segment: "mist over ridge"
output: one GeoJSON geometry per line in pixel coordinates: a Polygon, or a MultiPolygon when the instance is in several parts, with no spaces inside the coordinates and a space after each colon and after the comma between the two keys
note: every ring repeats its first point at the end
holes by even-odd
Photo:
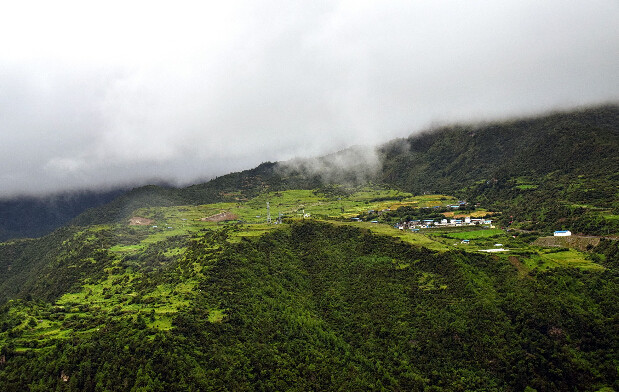
{"type": "Polygon", "coordinates": [[[113,1],[101,4],[27,2],[11,4],[0,17],[0,33],[9,39],[0,41],[0,130],[0,196],[41,195],[78,189],[105,189],[157,182],[183,186],[257,165],[261,162],[320,156],[355,145],[373,145],[442,123],[494,120],[619,100],[619,35],[615,18],[619,5],[611,0],[567,4],[555,0],[541,4],[511,1],[500,4],[488,1],[432,3],[417,1],[386,4],[339,1],[330,4],[238,2],[206,6],[189,0],[169,7],[159,3],[126,4],[113,1]]]}
{"type": "MultiPolygon", "coordinates": [[[[405,155],[411,147],[410,140],[420,135],[432,134],[457,127],[464,127],[474,129],[520,121],[534,120],[545,116],[566,114],[606,107],[610,108],[617,107],[618,103],[607,102],[599,105],[587,105],[563,109],[555,109],[532,113],[528,115],[491,118],[478,117],[460,121],[434,121],[429,126],[411,131],[401,136],[388,139],[381,139],[371,144],[360,144],[325,147],[325,151],[317,150],[312,154],[309,150],[285,159],[272,161],[268,159],[259,160],[247,166],[237,167],[240,163],[229,157],[220,157],[221,170],[210,174],[205,174],[210,169],[204,168],[205,172],[196,173],[194,177],[177,176],[173,173],[163,171],[151,176],[138,176],[123,180],[114,181],[112,172],[101,173],[101,178],[93,178],[92,182],[79,185],[73,184],[44,191],[25,190],[18,193],[0,193],[0,201],[29,200],[55,204],[58,200],[70,203],[72,198],[79,198],[93,194],[118,194],[132,188],[151,185],[167,188],[183,188],[203,184],[227,174],[249,170],[265,162],[274,162],[275,174],[280,176],[299,175],[319,178],[323,182],[357,185],[367,181],[376,180],[380,175],[385,157],[384,152],[385,148],[398,151],[405,155]]],[[[127,167],[117,167],[118,171],[127,170],[127,167]]]]}

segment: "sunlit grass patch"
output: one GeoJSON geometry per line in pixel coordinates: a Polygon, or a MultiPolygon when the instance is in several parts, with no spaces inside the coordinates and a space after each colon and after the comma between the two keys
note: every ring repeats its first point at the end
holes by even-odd
{"type": "Polygon", "coordinates": [[[173,316],[172,318],[169,314],[161,315],[163,314],[158,314],[154,321],[149,321],[146,323],[149,328],[157,329],[159,330],[166,331],[172,329],[172,324],[173,316]]]}
{"type": "Polygon", "coordinates": [[[214,309],[210,309],[212,310],[209,310],[208,321],[212,323],[215,323],[222,322],[225,316],[223,310],[214,309]]]}
{"type": "Polygon", "coordinates": [[[441,284],[438,280],[438,275],[426,272],[422,272],[422,273],[418,280],[419,288],[425,291],[438,290],[443,290],[447,288],[447,285],[441,284]]]}
{"type": "Polygon", "coordinates": [[[540,253],[543,263],[548,265],[550,267],[554,266],[569,267],[573,267],[585,269],[594,269],[598,270],[605,269],[601,265],[594,263],[586,258],[586,254],[573,249],[556,252],[550,251],[545,251],[540,253]]]}
{"type": "Polygon", "coordinates": [[[470,240],[482,238],[486,238],[498,236],[505,234],[504,230],[498,229],[480,229],[478,230],[468,230],[464,231],[452,232],[444,234],[445,237],[456,239],[468,239],[470,240]]]}
{"type": "Polygon", "coordinates": [[[522,262],[528,267],[532,269],[536,268],[543,270],[551,268],[564,267],[570,267],[593,270],[602,270],[605,268],[589,259],[587,254],[573,249],[567,249],[563,250],[557,249],[541,249],[535,254],[522,259],[522,262]]]}
{"type": "Polygon", "coordinates": [[[239,231],[233,232],[228,240],[232,243],[240,242],[241,238],[248,237],[257,237],[262,235],[268,232],[276,229],[285,227],[287,225],[272,224],[268,224],[256,224],[242,225],[239,231]]]}
{"type": "Polygon", "coordinates": [[[452,248],[440,242],[433,240],[425,235],[404,230],[398,230],[388,225],[365,222],[344,222],[330,221],[329,223],[336,225],[347,225],[367,229],[376,234],[382,235],[386,235],[400,239],[405,242],[415,245],[425,247],[432,250],[446,251],[452,248]]]}
{"type": "Polygon", "coordinates": [[[136,244],[134,245],[115,245],[109,248],[108,250],[112,252],[119,253],[134,253],[139,251],[143,249],[144,248],[144,244],[136,244]]]}

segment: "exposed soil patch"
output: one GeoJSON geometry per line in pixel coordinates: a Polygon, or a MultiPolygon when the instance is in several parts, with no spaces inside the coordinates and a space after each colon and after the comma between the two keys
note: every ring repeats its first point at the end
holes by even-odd
{"type": "Polygon", "coordinates": [[[223,211],[219,213],[208,217],[202,218],[201,217],[201,221],[210,222],[217,222],[233,220],[237,220],[238,216],[229,212],[225,211],[223,211]]]}
{"type": "Polygon", "coordinates": [[[135,216],[137,217],[131,217],[129,223],[129,225],[139,225],[143,226],[146,225],[150,225],[154,223],[154,220],[152,219],[145,218],[135,216]]]}
{"type": "Polygon", "coordinates": [[[452,212],[447,212],[441,213],[447,218],[457,218],[455,219],[468,217],[475,218],[481,218],[486,216],[487,215],[491,215],[495,214],[495,212],[487,211],[473,211],[469,213],[465,214],[458,213],[451,211],[452,212]]]}
{"type": "Polygon", "coordinates": [[[509,256],[508,258],[511,264],[517,269],[520,276],[523,277],[528,277],[528,270],[526,266],[522,263],[518,257],[514,256],[509,256]]]}
{"type": "Polygon", "coordinates": [[[574,235],[565,237],[555,236],[541,237],[534,241],[533,245],[544,247],[560,247],[573,248],[577,249],[581,251],[586,251],[598,245],[600,241],[600,237],[588,236],[576,236],[574,235]]]}

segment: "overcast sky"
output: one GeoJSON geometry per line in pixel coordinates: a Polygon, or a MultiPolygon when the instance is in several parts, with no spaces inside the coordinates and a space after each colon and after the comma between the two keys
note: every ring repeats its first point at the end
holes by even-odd
{"type": "Polygon", "coordinates": [[[438,123],[491,119],[619,100],[619,0],[389,1],[167,1],[22,1],[3,2],[0,8],[0,195],[37,194],[62,190],[133,184],[162,179],[184,184],[254,166],[262,162],[312,156],[335,151],[351,145],[379,143],[416,132],[438,123]]]}

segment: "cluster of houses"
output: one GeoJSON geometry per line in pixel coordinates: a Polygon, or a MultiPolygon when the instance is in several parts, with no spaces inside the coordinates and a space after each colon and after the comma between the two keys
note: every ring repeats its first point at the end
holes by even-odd
{"type": "Polygon", "coordinates": [[[419,220],[413,220],[396,224],[395,227],[401,230],[411,229],[413,230],[421,228],[444,227],[469,226],[482,225],[487,225],[492,227],[492,220],[481,218],[476,218],[466,217],[463,219],[449,219],[445,218],[438,220],[433,219],[419,220]]]}

